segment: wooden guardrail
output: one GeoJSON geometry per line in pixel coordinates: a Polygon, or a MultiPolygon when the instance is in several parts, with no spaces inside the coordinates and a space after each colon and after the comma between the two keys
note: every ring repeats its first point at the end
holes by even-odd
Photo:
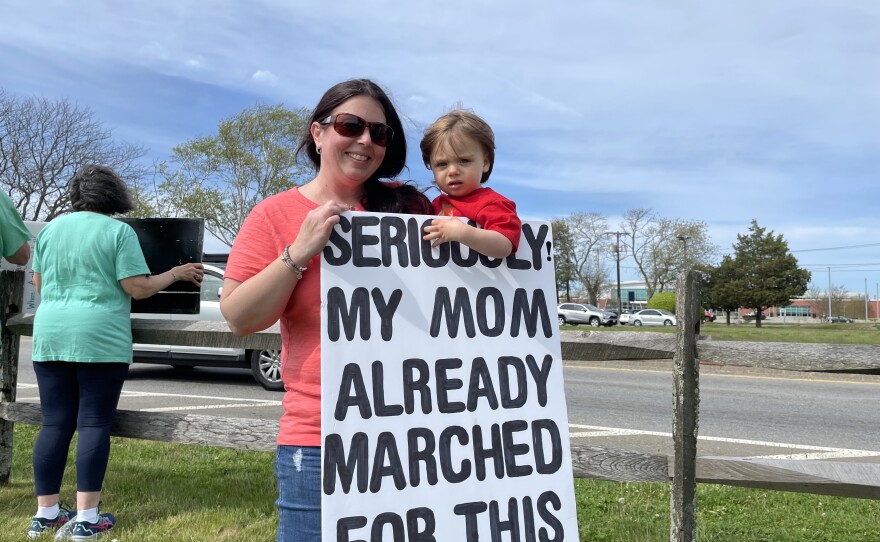
{"type": "MultiPolygon", "coordinates": [[[[683,274],[677,285],[679,326],[677,335],[645,332],[588,333],[565,332],[561,335],[563,360],[672,359],[674,379],[673,456],[571,444],[574,477],[614,481],[672,483],[670,540],[676,542],[694,541],[696,529],[696,483],[714,483],[736,486],[880,500],[880,465],[843,462],[777,460],[753,458],[697,458],[699,378],[699,360],[791,370],[864,371],[878,369],[880,347],[727,342],[703,340],[699,337],[699,281],[694,273],[683,274]]],[[[273,451],[279,424],[273,421],[158,412],[120,410],[112,432],[114,436],[262,451],[273,451]]],[[[3,334],[0,361],[0,485],[8,483],[11,466],[13,423],[40,424],[39,405],[15,402],[19,337],[32,335],[33,316],[17,314],[24,274],[0,273],[0,322],[3,334]]],[[[131,320],[135,342],[253,349],[280,348],[278,332],[262,332],[241,339],[232,335],[223,323],[201,321],[131,320]]]]}
{"type": "MultiPolygon", "coordinates": [[[[696,339],[696,357],[702,362],[710,362],[724,365],[745,366],[780,370],[797,371],[859,373],[880,373],[880,345],[854,345],[810,343],[781,343],[726,341],[714,341],[698,335],[696,339]]],[[[568,361],[574,360],[591,361],[655,359],[672,359],[676,350],[677,335],[657,332],[616,331],[612,333],[599,331],[561,331],[562,358],[568,361]]]]}

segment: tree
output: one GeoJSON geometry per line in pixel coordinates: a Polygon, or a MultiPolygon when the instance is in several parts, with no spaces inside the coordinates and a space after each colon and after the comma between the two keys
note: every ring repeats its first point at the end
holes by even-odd
{"type": "MultiPolygon", "coordinates": [[[[814,304],[814,309],[817,315],[858,317],[858,313],[859,303],[864,308],[864,298],[860,296],[853,296],[849,293],[844,285],[831,285],[830,296],[830,314],[829,311],[829,292],[823,291],[813,284],[808,291],[816,293],[816,300],[814,304]],[[857,304],[850,303],[853,299],[860,300],[857,304]],[[852,316],[852,313],[857,316],[852,316]]],[[[863,311],[861,316],[864,316],[863,311]]]]}
{"type": "Polygon", "coordinates": [[[650,297],[645,308],[660,309],[666,310],[675,314],[676,302],[676,294],[673,292],[660,292],[650,297]]]}
{"type": "Polygon", "coordinates": [[[560,297],[559,292],[565,292],[565,299],[567,302],[571,300],[571,283],[576,281],[574,265],[574,248],[572,236],[565,219],[555,218],[551,221],[554,244],[554,262],[556,279],[557,297],[560,297]]]}
{"type": "Polygon", "coordinates": [[[732,287],[741,306],[754,308],[756,327],[761,327],[762,312],[770,306],[787,305],[791,299],[804,294],[810,281],[811,273],[798,267],[797,260],[789,251],[787,243],[781,234],[775,236],[773,231],[768,232],[752,219],[748,235],[738,235],[734,248],[732,287]]]}
{"type": "Polygon", "coordinates": [[[859,294],[850,294],[845,302],[841,311],[836,314],[841,315],[854,319],[866,319],[866,299],[865,294],[857,293],[859,294]]]}
{"type": "Polygon", "coordinates": [[[847,309],[850,304],[851,296],[844,285],[832,285],[830,294],[831,296],[831,302],[832,312],[829,316],[835,315],[840,316],[847,315],[847,309]]]}
{"type": "Polygon", "coordinates": [[[299,138],[311,113],[305,109],[289,110],[280,105],[257,104],[233,117],[221,120],[216,134],[190,140],[174,148],[170,162],[157,165],[158,184],[139,193],[141,200],[140,213],[160,212],[164,216],[188,216],[204,218],[206,229],[226,245],[231,246],[246,217],[258,202],[270,196],[302,183],[312,172],[312,165],[298,160],[296,153],[299,138]]]}
{"type": "Polygon", "coordinates": [[[76,105],[65,99],[53,100],[43,98],[11,96],[0,88],[0,185],[9,193],[19,212],[26,220],[50,220],[70,210],[67,184],[76,171],[86,164],[93,163],[110,167],[131,184],[136,185],[148,170],[138,161],[146,152],[143,147],[113,140],[112,131],[102,126],[90,109],[76,105]]]}
{"type": "Polygon", "coordinates": [[[811,315],[817,317],[825,311],[828,307],[827,298],[824,294],[823,290],[816,284],[811,284],[805,293],[805,298],[809,300],[810,304],[811,315]],[[824,305],[823,302],[823,296],[824,298],[824,305]]]}
{"type": "Polygon", "coordinates": [[[703,222],[661,218],[656,217],[650,209],[640,208],[628,210],[624,215],[621,230],[627,233],[624,238],[638,271],[644,280],[649,298],[657,292],[665,290],[673,284],[681,272],[698,264],[705,264],[715,257],[718,248],[710,242],[707,225],[703,222]]]}
{"type": "Polygon", "coordinates": [[[704,271],[703,277],[702,298],[703,307],[720,309],[726,312],[726,324],[731,325],[731,313],[739,309],[740,303],[734,283],[735,271],[735,263],[730,256],[724,256],[720,264],[714,267],[710,267],[704,271]]]}
{"type": "Polygon", "coordinates": [[[603,287],[608,283],[609,272],[602,257],[602,252],[607,250],[609,246],[609,240],[605,233],[608,229],[606,216],[592,211],[591,213],[575,213],[560,220],[565,224],[569,238],[566,242],[570,243],[568,255],[570,259],[570,277],[582,287],[591,304],[598,305],[598,300],[603,287]]]}

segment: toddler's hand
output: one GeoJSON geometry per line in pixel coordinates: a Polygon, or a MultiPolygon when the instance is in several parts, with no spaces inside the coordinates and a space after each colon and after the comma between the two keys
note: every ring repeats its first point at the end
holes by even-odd
{"type": "Polygon", "coordinates": [[[432,249],[446,242],[453,241],[461,241],[464,234],[470,226],[457,218],[450,218],[448,219],[434,219],[430,225],[424,228],[426,234],[422,239],[432,241],[432,249]]]}

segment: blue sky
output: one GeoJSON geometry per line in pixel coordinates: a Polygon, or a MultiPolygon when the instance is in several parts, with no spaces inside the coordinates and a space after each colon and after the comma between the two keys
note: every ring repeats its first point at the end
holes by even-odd
{"type": "MultiPolygon", "coordinates": [[[[489,186],[515,200],[524,219],[543,219],[596,210],[609,216],[612,230],[628,208],[647,207],[664,217],[706,221],[712,240],[726,252],[752,220],[781,234],[822,290],[831,283],[874,296],[880,283],[880,193],[880,4],[873,0],[744,0],[734,2],[636,0],[628,2],[594,0],[524,1],[322,2],[293,0],[53,1],[7,2],[0,12],[0,86],[12,93],[69,99],[90,109],[119,139],[150,147],[149,159],[166,159],[172,146],[215,130],[219,121],[259,102],[311,108],[330,85],[351,77],[370,77],[389,90],[405,122],[410,150],[408,177],[425,186],[432,180],[416,153],[422,129],[458,102],[485,118],[496,131],[496,164],[489,186]]],[[[623,260],[623,280],[637,278],[623,260]]]]}

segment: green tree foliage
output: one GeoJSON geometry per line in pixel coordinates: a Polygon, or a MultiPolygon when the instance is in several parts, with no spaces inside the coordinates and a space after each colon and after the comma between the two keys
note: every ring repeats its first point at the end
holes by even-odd
{"type": "Polygon", "coordinates": [[[652,296],[647,303],[646,308],[659,309],[663,309],[673,313],[675,313],[676,303],[676,296],[674,292],[660,292],[652,296]]]}
{"type": "Polygon", "coordinates": [[[572,283],[576,281],[574,263],[574,244],[572,236],[567,224],[564,219],[557,218],[552,220],[554,263],[556,279],[557,294],[558,298],[564,296],[565,301],[570,301],[571,297],[571,289],[572,283]]]}
{"type": "Polygon", "coordinates": [[[231,246],[244,220],[256,204],[267,197],[302,183],[312,172],[311,164],[297,160],[296,149],[309,115],[306,109],[289,110],[280,105],[257,104],[230,118],[221,120],[216,134],[193,139],[175,147],[169,163],[162,163],[157,166],[157,178],[152,188],[138,190],[138,212],[140,216],[201,217],[205,219],[205,228],[225,244],[231,246]]]}
{"type": "Polygon", "coordinates": [[[787,305],[791,299],[805,293],[811,278],[811,273],[798,267],[797,259],[789,252],[788,245],[781,234],[777,235],[759,226],[756,220],[752,220],[748,235],[737,235],[737,241],[734,245],[734,255],[730,270],[731,293],[739,302],[740,306],[753,308],[757,316],[755,320],[757,327],[761,327],[761,315],[766,308],[777,305],[787,305]]]}
{"type": "Polygon", "coordinates": [[[734,279],[735,261],[729,256],[724,256],[720,264],[714,267],[709,267],[703,270],[702,281],[702,303],[705,308],[719,309],[725,311],[727,325],[731,323],[731,313],[737,310],[740,306],[739,297],[735,287],[734,279]]]}

